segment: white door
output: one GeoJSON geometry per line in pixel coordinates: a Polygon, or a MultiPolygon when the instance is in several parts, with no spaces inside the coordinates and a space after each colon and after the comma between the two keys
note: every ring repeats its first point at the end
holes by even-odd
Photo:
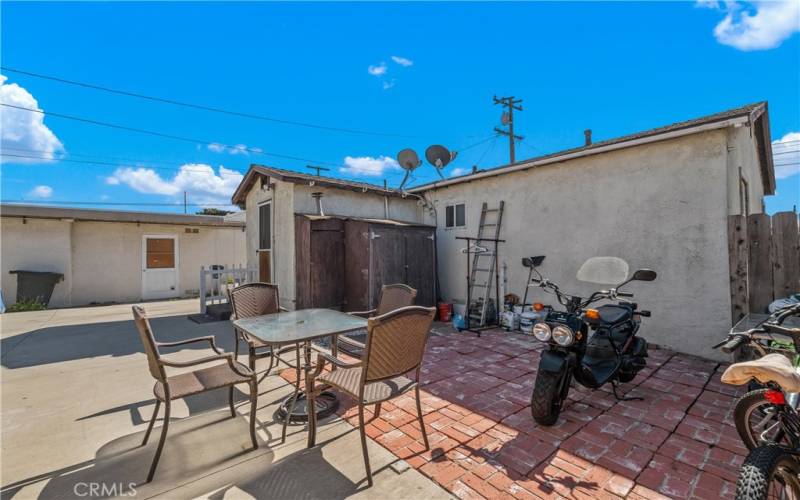
{"type": "Polygon", "coordinates": [[[179,285],[178,274],[179,262],[178,239],[176,235],[144,235],[142,242],[142,300],[173,298],[179,296],[179,285]]]}

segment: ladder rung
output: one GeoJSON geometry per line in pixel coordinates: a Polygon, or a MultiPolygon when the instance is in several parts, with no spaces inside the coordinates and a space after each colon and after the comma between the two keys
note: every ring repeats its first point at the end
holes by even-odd
{"type": "Polygon", "coordinates": [[[484,287],[488,286],[486,284],[474,283],[470,285],[473,287],[484,287]]]}
{"type": "Polygon", "coordinates": [[[485,212],[497,212],[500,210],[498,209],[486,209],[485,212]]]}
{"type": "Polygon", "coordinates": [[[485,223],[483,224],[484,228],[486,226],[497,226],[497,224],[491,223],[485,223]]]}
{"type": "Polygon", "coordinates": [[[484,272],[491,272],[491,269],[485,268],[473,268],[473,271],[484,272]]]}

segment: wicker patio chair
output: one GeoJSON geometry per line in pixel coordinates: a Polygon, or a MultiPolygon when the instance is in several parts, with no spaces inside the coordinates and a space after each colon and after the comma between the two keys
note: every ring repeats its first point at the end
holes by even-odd
{"type": "Polygon", "coordinates": [[[148,483],[152,480],[165,442],[169,424],[171,401],[191,395],[225,387],[229,388],[229,404],[232,418],[236,416],[233,400],[233,387],[238,384],[248,384],[250,393],[250,435],[254,450],[258,447],[255,429],[255,414],[257,406],[257,383],[255,373],[244,365],[235,361],[232,353],[224,353],[216,345],[212,336],[200,337],[174,342],[156,342],[144,308],[133,306],[133,315],[148,361],[150,373],[156,380],[153,390],[156,400],[156,405],[142,442],[142,446],[147,444],[162,402],[165,407],[164,421],[158,445],[147,478],[148,483]],[[171,347],[189,344],[197,342],[207,342],[215,354],[190,361],[171,361],[163,358],[159,351],[159,347],[171,347]],[[165,367],[182,368],[207,364],[214,361],[225,361],[214,365],[189,372],[168,376],[165,367]]]}
{"type": "MultiPolygon", "coordinates": [[[[417,294],[417,290],[405,284],[391,284],[382,286],[377,308],[366,311],[349,312],[349,314],[367,318],[375,316],[380,316],[397,309],[413,305],[417,294]]],[[[344,336],[339,336],[338,348],[349,355],[356,358],[361,358],[363,354],[366,331],[358,331],[344,336]]]]}
{"type": "MultiPolygon", "coordinates": [[[[436,308],[409,306],[369,319],[364,357],[357,363],[349,364],[331,355],[322,352],[318,353],[316,366],[313,372],[307,372],[309,407],[314,408],[314,398],[327,388],[332,387],[347,393],[356,399],[358,406],[359,428],[368,484],[372,486],[373,482],[366,441],[364,414],[365,405],[378,403],[396,398],[413,388],[415,392],[418,419],[426,449],[429,445],[421,408],[419,385],[420,369],[428,336],[436,308]],[[326,363],[330,363],[335,369],[327,373],[323,373],[326,363]],[[405,376],[414,371],[414,380],[405,376]]],[[[309,447],[315,444],[317,422],[315,412],[310,412],[308,443],[309,447]]]]}
{"type": "MultiPolygon", "coordinates": [[[[287,310],[280,306],[278,286],[273,284],[257,282],[242,285],[228,290],[229,298],[232,308],[231,321],[238,319],[276,313],[287,310]]],[[[277,352],[273,352],[272,348],[257,338],[249,335],[241,330],[234,328],[235,344],[235,359],[238,359],[239,345],[240,339],[248,345],[248,365],[252,371],[256,372],[256,360],[264,358],[270,358],[270,365],[263,373],[262,379],[268,375],[275,364],[275,359],[278,354],[296,349],[295,345],[277,352]]]]}

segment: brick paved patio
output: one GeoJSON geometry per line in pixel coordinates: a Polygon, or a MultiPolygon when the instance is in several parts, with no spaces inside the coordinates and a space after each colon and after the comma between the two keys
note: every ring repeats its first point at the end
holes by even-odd
{"type": "MultiPolygon", "coordinates": [[[[423,408],[432,450],[425,452],[415,415],[413,393],[383,405],[382,414],[366,427],[369,436],[460,498],[662,498],[732,498],[738,469],[746,452],[729,417],[738,389],[719,383],[724,364],[660,349],[651,350],[647,368],[631,383],[622,385],[623,393],[644,397],[644,401],[617,401],[609,389],[593,391],[573,386],[567,406],[555,426],[545,428],[534,423],[530,411],[530,398],[542,344],[531,337],[496,330],[484,332],[481,338],[440,326],[430,338],[423,367],[423,408]]],[[[354,424],[358,421],[352,402],[344,401],[340,412],[354,424]]]]}

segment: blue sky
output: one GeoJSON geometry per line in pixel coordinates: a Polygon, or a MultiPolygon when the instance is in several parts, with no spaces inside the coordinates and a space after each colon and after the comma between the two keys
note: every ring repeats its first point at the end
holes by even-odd
{"type": "MultiPolygon", "coordinates": [[[[438,3],[314,4],[6,3],[2,4],[2,66],[145,94],[294,121],[397,135],[387,136],[335,132],[194,110],[86,89],[3,70],[3,98],[27,107],[33,98],[45,117],[3,107],[3,153],[63,159],[47,160],[3,156],[2,200],[76,201],[95,203],[179,203],[186,189],[190,203],[223,204],[251,162],[301,170],[310,162],[257,154],[257,150],[322,162],[337,176],[397,186],[403,178],[392,159],[403,147],[420,151],[437,142],[462,152],[445,172],[507,163],[507,141],[490,137],[501,115],[491,96],[514,95],[523,99],[524,112],[516,114],[516,131],[526,138],[517,148],[519,160],[583,144],[583,129],[592,127],[596,141],[768,99],[773,140],[788,139],[780,145],[778,194],[766,201],[769,213],[800,204],[800,114],[800,40],[797,8],[789,4],[643,3],[438,3]],[[241,145],[252,151],[178,141],[67,120],[51,115],[59,113],[222,144],[241,145]]],[[[423,166],[415,172],[415,183],[437,178],[432,166],[423,166]]],[[[182,207],[133,205],[113,208],[182,211],[182,207]]]]}

